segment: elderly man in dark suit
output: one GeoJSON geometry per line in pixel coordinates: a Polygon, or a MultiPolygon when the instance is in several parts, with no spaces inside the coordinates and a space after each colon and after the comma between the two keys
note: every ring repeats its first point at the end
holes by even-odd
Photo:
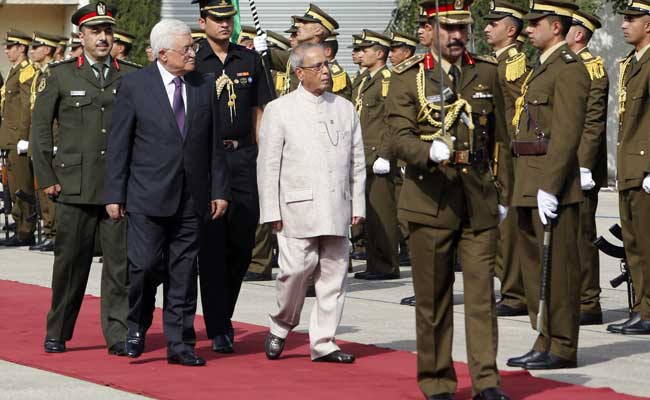
{"type": "Polygon", "coordinates": [[[179,20],[163,20],[152,29],[150,42],[158,61],[123,82],[118,92],[113,128],[109,134],[105,199],[107,211],[111,218],[119,219],[128,214],[128,255],[130,279],[127,355],[138,358],[144,348],[144,336],[151,317],[151,304],[161,272],[166,275],[165,305],[163,311],[164,330],[168,345],[168,363],[192,366],[204,365],[205,361],[194,354],[193,328],[196,305],[196,263],[201,225],[210,215],[212,219],[220,218],[226,210],[229,193],[224,154],[220,135],[216,131],[213,111],[214,75],[195,72],[195,49],[189,27],[179,20]]]}

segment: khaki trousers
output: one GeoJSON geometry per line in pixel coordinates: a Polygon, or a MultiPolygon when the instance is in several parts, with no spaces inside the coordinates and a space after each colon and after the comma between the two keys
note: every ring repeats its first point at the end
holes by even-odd
{"type": "Polygon", "coordinates": [[[55,214],[55,207],[54,203],[47,195],[43,190],[40,189],[36,192],[38,193],[39,203],[41,210],[43,225],[43,231],[45,239],[54,239],[56,235],[55,214]]]}
{"type": "Polygon", "coordinates": [[[521,271],[521,267],[515,254],[516,250],[516,239],[518,232],[516,213],[513,208],[507,215],[504,221],[499,225],[498,232],[498,241],[495,272],[501,283],[501,301],[506,305],[510,307],[520,309],[526,307],[526,302],[521,271]]]}
{"type": "Polygon", "coordinates": [[[12,216],[16,224],[16,233],[20,239],[27,239],[34,233],[36,226],[36,221],[28,221],[27,218],[34,213],[34,208],[29,204],[17,198],[16,191],[21,190],[30,195],[34,195],[34,179],[32,163],[29,157],[25,155],[20,155],[14,150],[9,150],[7,160],[7,174],[12,203],[12,216]]]}
{"type": "Polygon", "coordinates": [[[366,220],[364,226],[364,230],[366,234],[367,271],[372,272],[399,275],[399,262],[398,258],[399,232],[395,194],[395,188],[392,174],[378,176],[369,171],[366,182],[366,220]]]}
{"type": "Polygon", "coordinates": [[[425,396],[443,393],[455,393],[457,386],[457,380],[452,361],[453,315],[453,253],[456,248],[462,264],[465,317],[465,329],[468,363],[474,394],[491,387],[499,387],[499,377],[496,361],[498,334],[494,290],[494,267],[496,251],[496,228],[475,232],[467,227],[457,230],[439,229],[409,222],[411,256],[416,305],[417,356],[418,360],[418,383],[425,396]]]}
{"type": "Polygon", "coordinates": [[[252,257],[248,271],[249,271],[271,277],[273,264],[273,236],[270,224],[258,224],[256,228],[255,237],[255,245],[252,252],[252,257]]]}
{"type": "Polygon", "coordinates": [[[345,285],[346,281],[350,246],[347,237],[323,236],[301,239],[285,237],[281,232],[277,234],[279,249],[279,263],[280,271],[276,279],[277,300],[278,310],[270,315],[270,330],[272,334],[285,339],[289,332],[299,323],[309,279],[313,275],[315,283],[316,297],[311,313],[309,331],[311,360],[330,354],[339,349],[335,342],[335,335],[342,315],[346,290],[345,285]]]}
{"type": "Polygon", "coordinates": [[[596,314],[601,314],[600,299],[601,290],[600,286],[599,259],[599,251],[594,243],[597,235],[595,218],[597,209],[599,188],[595,188],[588,191],[583,191],[585,198],[584,202],[580,204],[579,209],[578,246],[578,250],[581,279],[581,312],[596,314]]]}

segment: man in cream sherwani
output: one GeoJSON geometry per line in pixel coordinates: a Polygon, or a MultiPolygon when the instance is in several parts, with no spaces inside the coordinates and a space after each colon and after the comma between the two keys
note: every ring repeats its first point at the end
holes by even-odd
{"type": "Polygon", "coordinates": [[[292,51],[291,63],[301,84],[297,90],[268,104],[262,119],[257,169],[262,223],[270,223],[278,235],[280,273],[277,278],[277,296],[278,310],[270,315],[270,332],[266,340],[265,352],[269,359],[277,359],[282,352],[287,334],[298,325],[310,274],[315,278],[316,298],[310,321],[310,347],[312,360],[342,363],[354,363],[354,356],[341,352],[335,341],[335,334],[342,315],[349,253],[348,231],[350,223],[359,224],[365,218],[365,165],[361,129],[353,105],[343,98],[325,91],[329,83],[330,71],[322,46],[314,44],[302,44],[292,51]]]}

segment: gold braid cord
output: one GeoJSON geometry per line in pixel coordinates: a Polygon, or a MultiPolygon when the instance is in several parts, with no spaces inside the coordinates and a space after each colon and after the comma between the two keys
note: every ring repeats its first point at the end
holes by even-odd
{"type": "Polygon", "coordinates": [[[237,97],[235,93],[233,81],[227,76],[224,70],[219,78],[215,81],[217,99],[219,99],[225,87],[228,91],[229,97],[228,106],[230,113],[231,123],[234,122],[234,118],[236,115],[236,99],[237,97]]]}
{"type": "Polygon", "coordinates": [[[519,120],[520,122],[522,112],[523,112],[525,100],[525,96],[527,92],[528,88],[528,82],[531,77],[534,70],[531,70],[521,86],[521,95],[517,99],[515,103],[515,111],[514,116],[512,120],[512,125],[517,128],[518,133],[519,120]]]}
{"type": "Polygon", "coordinates": [[[625,111],[626,100],[627,96],[627,91],[625,85],[625,77],[628,65],[630,64],[632,59],[636,55],[632,55],[620,63],[619,68],[618,95],[618,100],[619,106],[618,110],[619,124],[622,123],[622,118],[625,111]]]}
{"type": "Polygon", "coordinates": [[[290,60],[288,60],[286,65],[285,74],[284,85],[280,93],[280,96],[286,95],[290,92],[291,84],[291,69],[292,69],[290,60]]]}
{"type": "Polygon", "coordinates": [[[362,110],[363,106],[363,98],[361,94],[361,92],[367,80],[368,76],[364,76],[361,82],[360,83],[355,100],[355,108],[358,114],[360,114],[362,110]]]}
{"type": "MultiPolygon", "coordinates": [[[[442,137],[442,122],[437,121],[430,115],[434,112],[439,112],[442,107],[428,102],[425,95],[425,74],[423,64],[419,64],[419,72],[416,79],[417,91],[418,98],[421,107],[417,117],[417,122],[422,122],[426,120],[430,125],[438,129],[435,133],[426,135],[420,135],[420,139],[424,141],[432,141],[437,138],[446,139],[442,137]]],[[[445,116],[444,123],[445,131],[448,133],[452,126],[458,119],[462,112],[471,115],[472,110],[471,105],[465,100],[460,98],[455,102],[445,106],[445,116]]],[[[470,117],[468,129],[473,130],[474,126],[470,117]]]]}

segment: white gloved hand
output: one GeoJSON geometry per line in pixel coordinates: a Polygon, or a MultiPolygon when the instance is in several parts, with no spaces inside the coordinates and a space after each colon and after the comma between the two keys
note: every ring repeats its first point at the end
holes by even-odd
{"type": "Polygon", "coordinates": [[[29,146],[29,142],[24,140],[19,140],[16,147],[17,147],[17,150],[18,154],[26,154],[28,150],[29,146]]]}
{"type": "Polygon", "coordinates": [[[644,191],[648,194],[650,194],[650,174],[648,175],[646,175],[642,183],[642,187],[644,191]]]}
{"type": "Polygon", "coordinates": [[[542,224],[547,225],[547,216],[549,219],[553,219],[557,217],[556,211],[558,205],[558,201],[556,196],[539,189],[537,195],[538,212],[541,220],[542,224]]]}
{"type": "Polygon", "coordinates": [[[432,161],[436,163],[439,163],[443,161],[449,160],[451,156],[451,152],[445,141],[438,139],[433,140],[433,141],[429,151],[429,156],[432,161]]]}
{"type": "Polygon", "coordinates": [[[390,171],[390,162],[387,160],[380,157],[375,160],[375,161],[373,165],[373,172],[377,175],[388,174],[390,171]]]}
{"type": "Polygon", "coordinates": [[[499,223],[501,223],[506,219],[508,212],[509,208],[506,206],[499,204],[498,205],[499,223]]]}
{"type": "Polygon", "coordinates": [[[253,41],[255,50],[259,53],[263,53],[267,51],[268,49],[267,36],[264,32],[264,34],[255,37],[253,41]]]}
{"type": "Polygon", "coordinates": [[[587,168],[580,167],[580,173],[581,189],[584,190],[590,190],[594,188],[595,187],[595,183],[592,176],[592,172],[587,168]]]}

